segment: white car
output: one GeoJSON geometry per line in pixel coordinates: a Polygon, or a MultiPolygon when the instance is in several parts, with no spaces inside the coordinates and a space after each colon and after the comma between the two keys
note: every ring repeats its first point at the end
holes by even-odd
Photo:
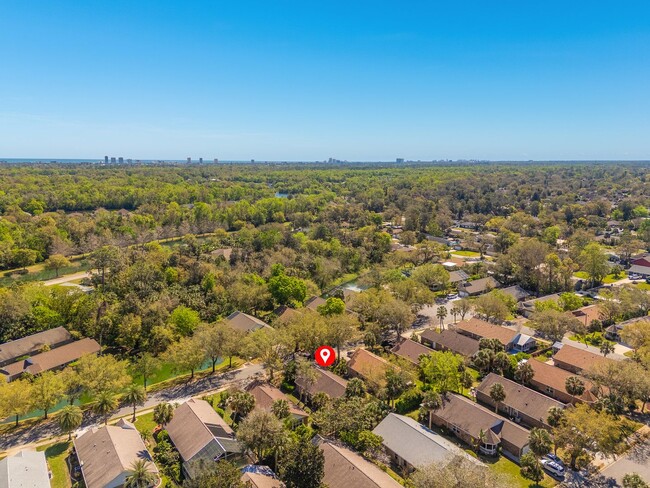
{"type": "Polygon", "coordinates": [[[543,459],[539,462],[542,464],[543,469],[552,474],[560,478],[563,478],[565,474],[564,468],[557,463],[549,459],[543,459]]]}

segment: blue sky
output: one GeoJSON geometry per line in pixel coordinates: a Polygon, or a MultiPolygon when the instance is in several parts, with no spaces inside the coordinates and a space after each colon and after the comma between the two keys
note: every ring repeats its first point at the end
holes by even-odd
{"type": "Polygon", "coordinates": [[[650,159],[650,2],[516,1],[503,0],[450,2],[316,1],[136,1],[57,1],[3,0],[0,4],[0,157],[101,158],[104,154],[136,158],[183,159],[187,156],[243,160],[321,160],[330,157],[352,160],[433,159],[650,159]]]}

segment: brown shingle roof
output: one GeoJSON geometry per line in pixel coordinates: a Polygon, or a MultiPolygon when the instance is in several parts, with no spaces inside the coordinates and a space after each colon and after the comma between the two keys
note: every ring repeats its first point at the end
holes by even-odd
{"type": "Polygon", "coordinates": [[[489,433],[494,437],[503,439],[520,449],[528,444],[528,431],[513,422],[503,418],[475,402],[457,394],[447,394],[443,399],[443,404],[440,409],[433,411],[433,415],[453,424],[470,434],[474,439],[478,439],[481,431],[489,433]]]}
{"type": "Polygon", "coordinates": [[[19,339],[5,343],[0,345],[0,364],[14,361],[18,358],[29,354],[33,354],[39,352],[45,344],[53,348],[68,341],[72,340],[70,333],[63,327],[56,328],[44,331],[19,339]]]}
{"type": "Polygon", "coordinates": [[[257,473],[249,473],[247,472],[242,475],[241,479],[245,484],[248,483],[250,484],[244,486],[252,488],[283,488],[285,485],[279,480],[263,474],[257,473]]]}
{"type": "Polygon", "coordinates": [[[386,371],[390,367],[390,363],[384,359],[364,349],[359,348],[355,351],[347,365],[348,369],[355,373],[362,378],[383,377],[386,371]]]}
{"type": "MultiPolygon", "coordinates": [[[[325,393],[331,398],[339,398],[344,396],[348,381],[331,372],[320,368],[314,368],[317,375],[317,380],[311,385],[307,385],[305,391],[312,396],[320,392],[325,393]]],[[[296,381],[297,385],[302,388],[303,386],[300,377],[296,381]]]]}
{"type": "Polygon", "coordinates": [[[289,409],[291,414],[298,417],[306,417],[309,415],[299,408],[295,406],[295,404],[288,399],[288,397],[277,388],[267,383],[257,382],[253,382],[245,389],[255,397],[255,408],[269,411],[276,400],[286,400],[289,405],[289,409]]]}
{"type": "Polygon", "coordinates": [[[320,447],[323,452],[325,460],[323,483],[332,488],[343,487],[366,488],[399,488],[402,486],[386,473],[359,455],[348,449],[320,439],[320,447]]]}
{"type": "Polygon", "coordinates": [[[479,341],[467,336],[461,334],[454,330],[446,329],[439,333],[434,329],[426,329],[421,335],[422,339],[436,343],[445,348],[451,351],[462,355],[466,357],[472,357],[479,349],[479,341]]]}
{"type": "Polygon", "coordinates": [[[564,408],[565,404],[550,398],[540,393],[494,373],[489,373],[483,380],[476,390],[488,396],[491,386],[499,382],[502,385],[506,394],[506,398],[502,403],[513,408],[522,413],[545,424],[548,414],[548,410],[553,407],[564,408]]]}
{"type": "Polygon", "coordinates": [[[579,370],[586,370],[591,366],[601,362],[612,361],[612,360],[591,352],[587,350],[574,347],[565,343],[553,357],[554,361],[560,363],[565,363],[574,367],[579,370]]]}
{"type": "Polygon", "coordinates": [[[101,349],[98,343],[94,339],[86,338],[81,340],[67,344],[43,353],[38,354],[27,359],[18,361],[2,368],[1,371],[8,375],[10,380],[15,378],[23,373],[37,374],[64,366],[80,358],[86,354],[97,354],[101,349]]]}
{"type": "Polygon", "coordinates": [[[305,301],[304,306],[312,310],[317,311],[317,307],[326,304],[326,300],[322,298],[317,296],[314,296],[305,301]]]}
{"type": "Polygon", "coordinates": [[[593,304],[573,311],[567,312],[567,315],[572,316],[578,319],[582,323],[587,326],[589,326],[593,320],[600,320],[601,315],[599,305],[593,304]]]}
{"type": "Polygon", "coordinates": [[[464,291],[470,295],[479,294],[487,291],[492,289],[499,288],[501,285],[497,280],[490,276],[490,277],[480,279],[464,283],[463,286],[459,286],[459,290],[464,291]]]}
{"type": "MultiPolygon", "coordinates": [[[[528,363],[532,368],[534,373],[533,380],[541,385],[550,387],[551,389],[570,395],[566,390],[566,379],[575,375],[558,367],[535,360],[529,360],[528,363]]],[[[585,385],[585,392],[579,398],[585,402],[593,402],[597,400],[595,396],[591,391],[593,386],[586,378],[581,378],[585,385]]]]}
{"type": "Polygon", "coordinates": [[[404,339],[390,350],[395,354],[406,359],[415,364],[419,364],[419,359],[420,355],[428,355],[433,350],[421,344],[409,339],[404,339]]]}
{"type": "Polygon", "coordinates": [[[75,449],[81,466],[86,488],[103,488],[107,486],[121,486],[121,484],[111,484],[120,479],[124,484],[134,462],[140,460],[148,461],[147,465],[148,471],[158,475],[158,471],[137,429],[130,423],[122,418],[117,424],[91,429],[74,440],[75,449]]]}
{"type": "Polygon", "coordinates": [[[176,408],[172,419],[166,428],[173,443],[184,461],[189,461],[216,437],[222,437],[229,438],[233,436],[233,431],[230,427],[219,415],[208,402],[198,399],[191,399],[176,408]]]}
{"type": "Polygon", "coordinates": [[[463,332],[483,338],[497,339],[505,346],[511,343],[517,334],[515,330],[492,324],[474,317],[473,317],[468,320],[461,321],[456,324],[456,328],[459,332],[463,333],[463,332]]]}
{"type": "Polygon", "coordinates": [[[242,312],[236,311],[227,317],[227,323],[232,327],[238,330],[246,332],[250,332],[266,327],[271,327],[261,320],[257,318],[242,312]]]}

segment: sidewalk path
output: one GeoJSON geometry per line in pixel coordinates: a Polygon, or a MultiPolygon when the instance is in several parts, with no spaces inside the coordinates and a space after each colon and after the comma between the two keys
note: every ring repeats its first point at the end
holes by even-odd
{"type": "MultiPolygon", "coordinates": [[[[246,383],[258,374],[263,374],[263,367],[258,364],[248,364],[238,369],[220,374],[210,375],[189,383],[180,384],[151,394],[139,410],[150,410],[158,404],[165,402],[180,402],[197,395],[203,394],[239,383],[246,383]]],[[[0,451],[7,451],[48,440],[61,434],[56,418],[44,422],[40,422],[29,429],[21,429],[15,432],[10,432],[0,438],[0,451]]],[[[85,411],[84,418],[80,431],[94,426],[102,424],[102,419],[90,411],[85,411]]],[[[121,407],[110,419],[131,415],[133,411],[132,407],[121,407]]]]}
{"type": "Polygon", "coordinates": [[[58,285],[63,284],[85,278],[90,278],[91,272],[86,271],[79,272],[44,281],[42,283],[46,286],[58,285]]]}

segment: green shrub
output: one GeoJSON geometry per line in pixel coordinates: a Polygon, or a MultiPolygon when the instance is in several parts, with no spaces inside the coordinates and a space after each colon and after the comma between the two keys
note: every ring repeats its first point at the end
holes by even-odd
{"type": "Polygon", "coordinates": [[[403,394],[397,401],[395,406],[397,413],[402,414],[408,413],[418,408],[422,402],[422,395],[420,391],[416,389],[412,389],[403,394]]]}

